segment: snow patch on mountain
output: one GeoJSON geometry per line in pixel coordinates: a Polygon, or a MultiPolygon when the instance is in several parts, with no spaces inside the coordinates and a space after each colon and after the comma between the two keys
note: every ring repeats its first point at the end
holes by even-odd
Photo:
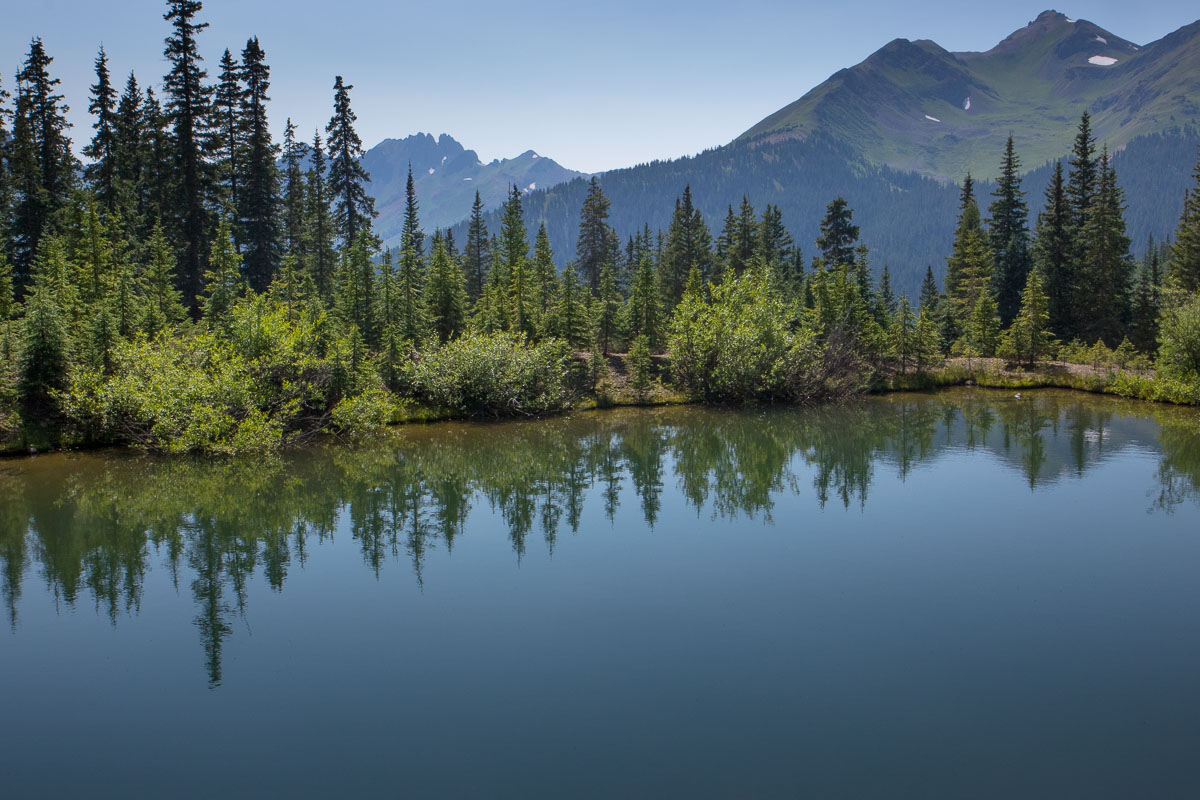
{"type": "Polygon", "coordinates": [[[1088,62],[1094,65],[1106,66],[1110,66],[1118,62],[1118,59],[1114,57],[1098,55],[1094,55],[1088,59],[1088,62]]]}
{"type": "Polygon", "coordinates": [[[968,96],[965,100],[963,106],[964,110],[970,110],[971,106],[971,98],[968,96]]]}
{"type": "Polygon", "coordinates": [[[942,121],[941,120],[937,118],[927,114],[925,114],[925,119],[935,122],[939,123],[942,121]]]}

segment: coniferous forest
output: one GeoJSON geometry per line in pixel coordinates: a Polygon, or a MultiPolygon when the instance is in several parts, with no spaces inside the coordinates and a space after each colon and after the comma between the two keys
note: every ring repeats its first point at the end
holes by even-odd
{"type": "Polygon", "coordinates": [[[1109,152],[1082,115],[1070,157],[1053,165],[1044,197],[1023,190],[1021,157],[1012,144],[995,156],[1002,176],[983,192],[965,175],[942,283],[929,268],[918,298],[896,291],[888,267],[862,244],[853,211],[840,196],[818,199],[825,210],[815,242],[796,242],[778,205],[756,206],[748,195],[721,219],[705,219],[684,185],[663,230],[648,225],[622,242],[609,222],[613,211],[598,181],[591,179],[579,219],[573,259],[560,271],[544,223],[527,218],[516,186],[496,220],[478,198],[465,228],[426,232],[410,171],[400,248],[381,249],[349,81],[333,78],[329,124],[311,134],[287,123],[281,143],[270,135],[270,68],[266,44],[254,37],[208,66],[197,49],[206,29],[199,0],[166,3],[165,76],[113,76],[101,47],[90,92],[91,132],[71,131],[52,57],[37,37],[0,95],[0,432],[11,450],[31,444],[128,444],[173,451],[265,451],[318,432],[362,434],[394,421],[442,416],[539,414],[579,405],[680,400],[809,402],[881,388],[921,387],[966,380],[1035,384],[1050,381],[1153,399],[1200,403],[1200,162],[1173,240],[1132,253],[1124,195],[1109,152]]]}

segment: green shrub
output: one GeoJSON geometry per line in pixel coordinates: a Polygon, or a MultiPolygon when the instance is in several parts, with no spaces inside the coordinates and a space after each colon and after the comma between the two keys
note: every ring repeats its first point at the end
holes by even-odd
{"type": "Polygon", "coordinates": [[[1160,341],[1159,364],[1161,368],[1180,378],[1200,379],[1200,294],[1193,294],[1173,301],[1163,312],[1160,324],[1160,341]]]}
{"type": "Polygon", "coordinates": [[[420,352],[418,358],[406,367],[407,384],[416,399],[454,412],[500,416],[536,414],[563,408],[568,400],[567,378],[570,353],[565,343],[555,340],[528,345],[523,336],[505,332],[487,334],[471,333],[441,346],[428,347],[420,352]]]}
{"type": "Polygon", "coordinates": [[[385,390],[376,388],[367,390],[339,401],[331,410],[331,426],[335,431],[354,437],[360,437],[376,433],[384,429],[391,420],[395,410],[395,397],[385,390]]]}

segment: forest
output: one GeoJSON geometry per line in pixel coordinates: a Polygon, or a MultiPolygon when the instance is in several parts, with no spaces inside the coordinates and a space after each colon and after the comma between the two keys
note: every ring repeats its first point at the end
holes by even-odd
{"type": "Polygon", "coordinates": [[[424,232],[410,173],[400,248],[382,250],[348,82],[335,77],[330,123],[309,138],[288,121],[282,143],[272,140],[268,117],[270,66],[257,37],[223,54],[212,80],[197,49],[205,28],[198,0],[167,2],[166,73],[158,93],[131,73],[118,89],[101,47],[90,92],[91,135],[77,160],[52,58],[34,37],[9,91],[0,92],[0,439],[21,446],[125,444],[175,452],[265,452],[322,432],[360,436],[395,421],[433,417],[538,415],[580,405],[663,401],[814,402],[881,388],[941,381],[992,358],[1030,370],[1050,359],[1114,365],[1104,389],[1154,399],[1200,403],[1200,162],[1172,242],[1153,243],[1135,259],[1126,227],[1126,203],[1107,147],[1095,141],[1085,112],[1070,157],[1055,164],[1034,216],[1011,139],[999,160],[1000,177],[985,195],[964,176],[942,286],[928,268],[918,298],[896,291],[887,266],[876,270],[845,199],[824,197],[819,233],[807,258],[775,203],[756,209],[748,197],[711,228],[684,184],[665,225],[620,240],[610,222],[613,207],[596,178],[587,183],[572,261],[560,271],[545,224],[529,225],[517,186],[490,227],[480,198],[460,231],[424,232]]]}

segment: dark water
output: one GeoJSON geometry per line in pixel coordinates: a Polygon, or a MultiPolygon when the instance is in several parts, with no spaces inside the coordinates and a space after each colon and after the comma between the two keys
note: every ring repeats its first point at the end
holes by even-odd
{"type": "Polygon", "coordinates": [[[1026,398],[970,392],[875,399],[845,408],[742,411],[675,409],[588,414],[529,423],[411,427],[369,447],[327,446],[268,459],[219,463],[91,453],[0,462],[0,563],[8,632],[0,633],[0,796],[118,796],[698,797],[1200,797],[1200,413],[1057,392],[1026,398]]]}

